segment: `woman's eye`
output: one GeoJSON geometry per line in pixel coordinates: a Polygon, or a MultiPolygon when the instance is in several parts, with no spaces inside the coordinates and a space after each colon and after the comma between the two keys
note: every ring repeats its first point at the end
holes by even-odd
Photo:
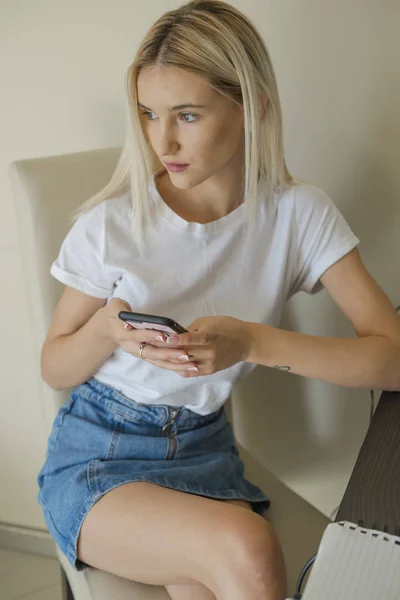
{"type": "MultiPolygon", "coordinates": [[[[150,111],[144,111],[140,114],[147,116],[148,118],[150,114],[155,114],[150,111]]],[[[151,120],[155,120],[153,119],[148,119],[151,120]]]]}
{"type": "MultiPolygon", "coordinates": [[[[184,119],[185,122],[190,123],[197,121],[199,116],[194,114],[188,113],[181,113],[180,116],[187,117],[191,118],[191,120],[184,119]]],[[[150,117],[151,113],[152,115],[156,114],[151,111],[143,111],[141,114],[146,116],[149,120],[155,120],[155,119],[150,117]]]]}
{"type": "Polygon", "coordinates": [[[181,116],[186,116],[195,118],[193,119],[195,120],[187,121],[185,122],[191,123],[197,121],[198,117],[198,115],[196,115],[189,113],[181,113],[181,116]]]}

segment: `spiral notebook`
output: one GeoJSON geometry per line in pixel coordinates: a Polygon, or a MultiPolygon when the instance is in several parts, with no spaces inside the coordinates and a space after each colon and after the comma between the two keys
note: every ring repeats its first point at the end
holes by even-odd
{"type": "Polygon", "coordinates": [[[314,562],[303,593],[302,600],[400,600],[400,537],[372,529],[367,529],[346,521],[329,524],[322,537],[316,558],[314,562]]]}

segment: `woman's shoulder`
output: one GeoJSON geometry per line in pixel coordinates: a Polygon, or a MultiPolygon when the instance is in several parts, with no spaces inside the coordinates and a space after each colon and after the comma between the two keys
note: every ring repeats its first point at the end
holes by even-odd
{"type": "Polygon", "coordinates": [[[278,210],[285,219],[289,217],[296,220],[306,221],[311,218],[311,215],[322,215],[328,211],[335,211],[335,205],[331,197],[322,188],[315,184],[307,181],[299,180],[294,180],[291,185],[287,186],[282,192],[278,202],[278,210]]]}
{"type": "Polygon", "coordinates": [[[104,199],[87,209],[79,216],[76,224],[79,229],[88,232],[95,232],[99,235],[101,231],[109,236],[114,233],[118,236],[121,229],[130,228],[131,214],[132,208],[130,198],[130,193],[125,194],[104,199]]]}
{"type": "Polygon", "coordinates": [[[130,198],[130,194],[127,193],[120,196],[110,197],[96,202],[93,206],[83,205],[81,208],[75,222],[77,227],[87,229],[103,227],[112,222],[124,222],[127,216],[130,216],[131,205],[130,198]]]}
{"type": "Polygon", "coordinates": [[[325,204],[332,201],[328,194],[320,187],[314,183],[303,180],[296,179],[284,188],[279,200],[279,205],[293,206],[307,203],[314,204],[325,204]]]}
{"type": "Polygon", "coordinates": [[[126,193],[103,200],[103,212],[105,220],[124,223],[131,218],[132,212],[132,207],[131,196],[130,192],[126,192],[126,193]]]}

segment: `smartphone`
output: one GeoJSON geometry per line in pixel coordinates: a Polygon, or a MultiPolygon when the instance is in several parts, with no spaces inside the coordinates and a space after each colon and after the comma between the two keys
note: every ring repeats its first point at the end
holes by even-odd
{"type": "Polygon", "coordinates": [[[156,330],[164,333],[168,339],[170,337],[174,334],[179,334],[189,331],[177,323],[172,319],[160,316],[126,311],[119,311],[118,317],[129,324],[136,329],[145,329],[156,330]]]}

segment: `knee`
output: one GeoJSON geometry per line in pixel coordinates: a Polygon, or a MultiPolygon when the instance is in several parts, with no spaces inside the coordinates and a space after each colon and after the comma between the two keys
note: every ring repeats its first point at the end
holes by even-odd
{"type": "Polygon", "coordinates": [[[231,527],[226,537],[228,563],[227,567],[231,575],[241,577],[266,580],[274,578],[278,574],[285,572],[283,552],[277,534],[269,522],[259,515],[250,512],[240,516],[231,527]]]}

